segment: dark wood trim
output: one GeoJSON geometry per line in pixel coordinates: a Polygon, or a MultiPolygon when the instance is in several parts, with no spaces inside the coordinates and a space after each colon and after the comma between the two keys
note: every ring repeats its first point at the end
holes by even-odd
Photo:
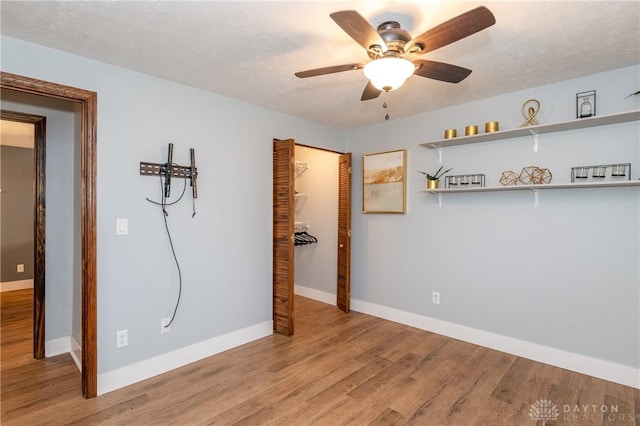
{"type": "Polygon", "coordinates": [[[8,73],[0,72],[0,87],[6,89],[48,97],[53,97],[81,103],[82,119],[81,142],[81,186],[82,272],[82,392],[87,399],[97,396],[97,326],[96,291],[97,284],[96,273],[96,236],[97,232],[96,219],[96,191],[97,93],[85,90],[8,73]]]}
{"type": "Polygon", "coordinates": [[[46,291],[45,269],[46,261],[45,253],[46,235],[46,117],[42,117],[42,120],[35,124],[35,180],[34,184],[35,188],[34,245],[34,255],[35,259],[34,268],[34,356],[37,360],[45,357],[45,311],[46,301],[45,297],[46,291]]]}
{"type": "Polygon", "coordinates": [[[34,258],[33,322],[33,354],[35,359],[42,359],[45,355],[45,251],[46,221],[46,193],[45,189],[46,183],[46,117],[42,116],[12,111],[1,110],[0,117],[3,120],[34,124],[34,175],[33,179],[34,189],[34,196],[33,200],[34,212],[33,236],[34,240],[33,254],[34,258]]]}

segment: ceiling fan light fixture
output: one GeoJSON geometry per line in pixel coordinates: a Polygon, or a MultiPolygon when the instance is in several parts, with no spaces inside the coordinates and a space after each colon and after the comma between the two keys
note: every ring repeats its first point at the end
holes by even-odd
{"type": "Polygon", "coordinates": [[[385,57],[374,60],[365,65],[363,71],[365,75],[371,82],[374,86],[380,90],[389,91],[394,90],[402,86],[408,77],[414,73],[415,67],[413,63],[405,59],[397,57],[385,57]]]}

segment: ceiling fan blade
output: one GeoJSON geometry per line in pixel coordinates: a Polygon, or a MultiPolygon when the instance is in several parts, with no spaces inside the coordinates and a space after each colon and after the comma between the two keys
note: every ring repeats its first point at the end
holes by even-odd
{"type": "Polygon", "coordinates": [[[405,46],[405,51],[409,51],[416,43],[422,45],[422,53],[426,53],[434,50],[469,36],[492,25],[496,22],[494,15],[485,7],[481,6],[456,17],[437,26],[416,37],[405,46]]]}
{"type": "Polygon", "coordinates": [[[452,83],[458,83],[466,78],[472,72],[473,71],[462,67],[440,62],[425,60],[416,60],[412,62],[417,66],[414,75],[419,75],[419,76],[452,83]]]}
{"type": "Polygon", "coordinates": [[[342,29],[358,43],[367,50],[373,45],[378,45],[382,53],[386,52],[387,48],[386,44],[374,27],[356,11],[349,10],[331,13],[330,16],[342,29]]]}
{"type": "Polygon", "coordinates": [[[364,101],[377,98],[380,94],[381,90],[378,89],[369,81],[363,92],[361,99],[361,101],[364,101]]]}
{"type": "Polygon", "coordinates": [[[326,67],[309,70],[306,71],[296,72],[295,75],[300,78],[305,78],[346,71],[357,70],[363,68],[365,64],[357,63],[349,64],[333,66],[326,67]]]}

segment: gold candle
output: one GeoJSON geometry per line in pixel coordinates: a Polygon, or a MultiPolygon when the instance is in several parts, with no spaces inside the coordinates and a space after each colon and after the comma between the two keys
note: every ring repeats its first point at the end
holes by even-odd
{"type": "Polygon", "coordinates": [[[465,127],[465,136],[469,136],[478,134],[478,126],[476,125],[469,125],[465,127]]]}
{"type": "Polygon", "coordinates": [[[444,138],[446,139],[455,138],[457,135],[457,130],[455,129],[446,129],[444,133],[444,138]]]}
{"type": "Polygon", "coordinates": [[[499,122],[495,121],[490,121],[485,124],[485,132],[495,132],[499,130],[499,122]]]}

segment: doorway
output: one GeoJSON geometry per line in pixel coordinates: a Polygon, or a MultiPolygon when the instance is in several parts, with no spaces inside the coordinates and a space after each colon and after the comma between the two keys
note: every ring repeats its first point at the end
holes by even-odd
{"type": "Polygon", "coordinates": [[[82,390],[84,397],[91,398],[97,396],[97,354],[96,269],[96,237],[97,233],[96,216],[96,161],[97,93],[89,91],[3,72],[0,75],[0,88],[42,96],[68,100],[79,104],[81,119],[81,171],[80,175],[81,195],[81,210],[82,304],[82,340],[81,344],[82,390]]]}
{"type": "MultiPolygon", "coordinates": [[[[318,148],[298,144],[292,139],[287,140],[274,140],[273,157],[274,164],[273,185],[273,313],[274,332],[291,336],[294,332],[294,303],[295,269],[294,248],[297,233],[303,228],[308,229],[310,224],[295,221],[296,212],[305,201],[303,193],[296,194],[295,178],[305,173],[304,162],[296,162],[296,148],[326,151],[318,148]]],[[[332,157],[337,155],[336,182],[338,187],[336,205],[328,203],[333,209],[337,208],[335,238],[328,238],[325,243],[336,245],[332,248],[336,261],[336,269],[333,276],[336,277],[336,305],[345,312],[349,312],[350,286],[350,267],[351,155],[331,151],[332,157]]],[[[308,239],[309,235],[302,237],[308,239]]],[[[315,237],[311,236],[311,242],[315,237]]]]}
{"type": "Polygon", "coordinates": [[[27,215],[33,219],[33,226],[32,245],[29,254],[33,260],[33,322],[32,326],[33,332],[33,358],[42,359],[45,355],[45,193],[46,175],[45,171],[46,129],[46,117],[18,112],[1,110],[0,119],[6,122],[24,123],[32,126],[33,148],[33,174],[29,183],[33,183],[33,190],[30,204],[33,206],[33,215],[27,215]]]}

